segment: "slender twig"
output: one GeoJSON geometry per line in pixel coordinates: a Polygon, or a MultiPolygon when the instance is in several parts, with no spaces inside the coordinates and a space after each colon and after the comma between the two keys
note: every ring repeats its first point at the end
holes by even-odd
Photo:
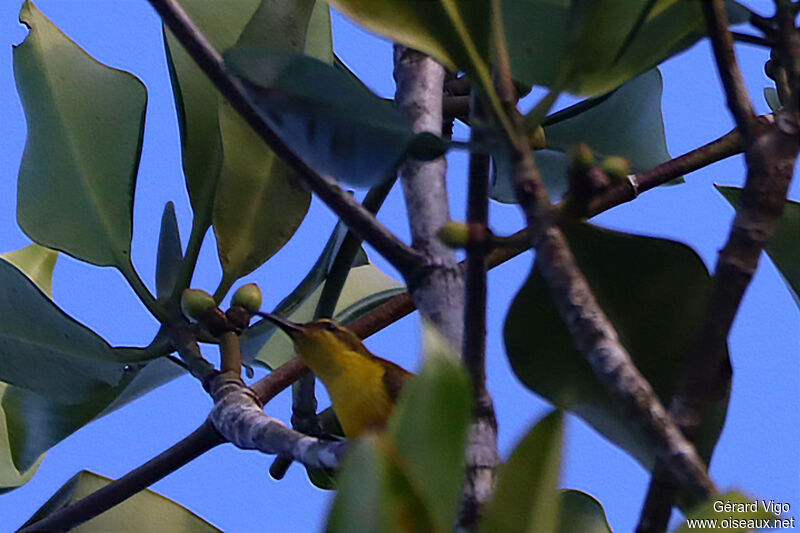
{"type": "Polygon", "coordinates": [[[225,441],[210,422],[206,421],[188,436],[146,463],[95,492],[72,504],[55,511],[38,522],[24,525],[19,533],[30,533],[48,531],[65,531],[75,527],[106,511],[182,467],[225,441]]]}
{"type": "MultiPolygon", "coordinates": [[[[531,243],[537,250],[537,263],[549,288],[555,304],[575,343],[605,387],[624,409],[628,417],[639,426],[648,439],[657,457],[663,458],[692,497],[704,499],[717,491],[693,445],[687,441],[673,422],[648,382],[637,369],[620,340],[613,326],[600,307],[586,279],[579,269],[562,232],[555,224],[555,212],[534,160],[533,151],[524,135],[517,133],[515,138],[511,139],[512,167],[517,198],[526,217],[531,243]]],[[[513,112],[517,132],[524,132],[524,124],[517,114],[513,112]]],[[[498,47],[498,54],[508,52],[498,47]]],[[[503,85],[508,85],[512,82],[508,78],[503,85]]]]}
{"type": "Polygon", "coordinates": [[[217,372],[213,366],[203,357],[194,335],[185,319],[178,319],[166,328],[174,347],[178,353],[182,361],[186,364],[192,375],[204,383],[217,372]]]}
{"type": "Polygon", "coordinates": [[[740,42],[759,46],[768,48],[772,48],[774,44],[771,39],[767,38],[743,33],[739,32],[731,32],[732,37],[736,42],[740,42]]]}
{"type": "MultiPolygon", "coordinates": [[[[467,220],[472,240],[481,243],[467,247],[465,265],[465,287],[464,338],[462,350],[462,360],[471,380],[474,394],[474,410],[469,430],[465,456],[466,470],[460,512],[457,524],[461,531],[472,531],[477,523],[484,503],[490,498],[494,483],[494,474],[499,461],[497,446],[497,422],[492,398],[486,386],[486,346],[487,252],[485,244],[488,231],[489,155],[472,152],[469,161],[467,220]]],[[[473,91],[471,117],[478,119],[470,122],[478,125],[486,116],[475,93],[473,91]]],[[[471,139],[476,143],[485,142],[484,130],[474,125],[471,131],[471,139]]]]}
{"type": "MultiPolygon", "coordinates": [[[[774,121],[755,121],[745,142],[748,169],[745,187],[742,193],[742,207],[738,210],[726,243],[718,256],[712,288],[703,322],[682,371],[678,387],[670,406],[670,414],[687,437],[694,439],[703,424],[703,412],[709,404],[724,398],[730,385],[730,366],[725,357],[723,347],[745,292],[757,268],[761,253],[774,232],[781,215],[800,147],[800,124],[797,116],[782,108],[776,114],[774,121]]],[[[715,1],[712,6],[704,5],[708,26],[717,30],[712,35],[717,62],[731,111],[739,121],[743,106],[740,86],[725,81],[736,77],[739,70],[735,57],[729,48],[731,43],[722,1],[715,1]]],[[[674,478],[663,462],[657,462],[637,529],[638,533],[652,533],[664,531],[668,523],[676,493],[674,478]]]]}
{"type": "MultiPolygon", "coordinates": [[[[401,181],[407,208],[413,246],[422,258],[422,267],[413,272],[404,274],[410,293],[421,313],[433,323],[455,350],[460,351],[463,335],[463,320],[464,294],[463,275],[457,267],[456,254],[439,240],[437,233],[450,219],[446,180],[446,161],[443,157],[432,161],[409,160],[401,167],[401,181]]],[[[400,110],[411,122],[415,132],[425,131],[440,135],[442,126],[442,103],[445,68],[434,59],[422,53],[396,44],[394,52],[396,91],[395,99],[400,110]]]]}
{"type": "Polygon", "coordinates": [[[240,80],[228,72],[222,58],[188,16],[176,0],[149,0],[164,22],[211,81],[242,117],[279,157],[298,173],[301,180],[341,219],[355,232],[371,245],[404,275],[415,272],[419,264],[419,254],[400,240],[380,223],[331,177],[319,174],[296,155],[270,127],[249,98],[240,80]]]}
{"type": "Polygon", "coordinates": [[[749,141],[752,137],[756,116],[740,69],[736,60],[733,38],[728,28],[729,20],[723,0],[709,0],[709,1],[700,2],[706,22],[707,30],[711,40],[720,78],[724,87],[729,109],[733,115],[745,141],[749,141]]]}
{"type": "Polygon", "coordinates": [[[236,376],[240,376],[242,367],[242,355],[240,343],[238,335],[233,331],[226,331],[219,336],[220,364],[221,371],[229,373],[236,376]]]}

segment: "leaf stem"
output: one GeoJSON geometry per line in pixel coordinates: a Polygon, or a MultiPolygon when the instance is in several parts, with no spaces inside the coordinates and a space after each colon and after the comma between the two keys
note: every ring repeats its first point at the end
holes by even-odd
{"type": "Polygon", "coordinates": [[[156,299],[146,286],[133,265],[132,261],[129,259],[117,267],[137,296],[143,304],[153,316],[163,324],[170,320],[168,313],[161,303],[156,300],[156,299]]]}
{"type": "Polygon", "coordinates": [[[169,307],[177,307],[181,297],[182,291],[190,286],[193,275],[206,233],[210,227],[210,216],[206,213],[199,215],[195,214],[192,222],[192,226],[184,257],[180,266],[173,292],[169,300],[169,307]]]}

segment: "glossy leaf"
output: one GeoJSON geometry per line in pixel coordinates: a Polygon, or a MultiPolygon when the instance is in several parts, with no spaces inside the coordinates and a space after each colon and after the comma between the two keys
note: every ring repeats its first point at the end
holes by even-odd
{"type": "Polygon", "coordinates": [[[0,326],[0,380],[8,384],[2,395],[2,406],[10,449],[16,468],[21,472],[33,466],[44,451],[93,419],[180,375],[182,370],[165,360],[126,364],[126,361],[144,360],[142,349],[114,349],[98,336],[66,315],[21,272],[8,262],[0,260],[0,315],[5,317],[0,326]]]}
{"type": "Polygon", "coordinates": [[[388,174],[407,152],[421,137],[415,135],[408,120],[389,102],[378,97],[333,66],[305,56],[260,48],[242,48],[233,48],[225,53],[225,60],[230,69],[242,79],[261,116],[293,151],[310,166],[319,172],[355,186],[369,186],[385,181],[388,174]]]}
{"type": "Polygon", "coordinates": [[[28,123],[28,137],[19,174],[18,195],[18,221],[22,229],[38,244],[65,252],[77,258],[97,265],[126,267],[130,264],[133,195],[142,143],[146,98],[145,86],[131,74],[108,67],[94,60],[50,22],[31,2],[26,1],[20,13],[20,20],[31,28],[27,38],[14,49],[15,76],[28,123]]]}
{"type": "Polygon", "coordinates": [[[219,187],[214,203],[213,223],[224,279],[231,283],[256,269],[285,245],[300,225],[308,210],[311,198],[309,193],[299,187],[296,174],[256,135],[228,103],[221,103],[219,109],[225,159],[221,173],[219,187]]]}
{"type": "MultiPolygon", "coordinates": [[[[766,251],[786,281],[795,296],[795,301],[800,305],[800,240],[800,202],[786,200],[783,214],[777,226],[775,233],[766,247],[766,251]]],[[[740,200],[741,188],[732,187],[716,186],[718,191],[737,209],[741,208],[740,200]]]]}
{"type": "MultiPolygon", "coordinates": [[[[536,161],[552,197],[561,197],[567,191],[567,173],[570,163],[568,152],[577,142],[584,142],[593,150],[599,163],[603,158],[615,155],[623,156],[630,161],[633,172],[643,172],[671,159],[667,148],[661,106],[663,82],[659,69],[654,69],[629,81],[611,93],[598,98],[583,101],[551,115],[543,122],[548,149],[536,151],[536,161]]],[[[516,199],[511,175],[506,166],[502,172],[496,172],[492,190],[492,198],[507,203],[515,203],[516,199]]]]}
{"type": "Polygon", "coordinates": [[[765,100],[772,111],[776,112],[782,107],[777,90],[773,87],[764,87],[764,96],[765,100]]]}
{"type": "MultiPolygon", "coordinates": [[[[32,280],[39,288],[52,298],[52,274],[58,255],[55,251],[33,244],[19,250],[0,255],[0,257],[13,265],[32,280]]],[[[2,401],[7,390],[14,387],[0,381],[0,494],[24,484],[34,475],[41,461],[37,461],[27,469],[18,469],[13,460],[12,447],[5,411],[2,401]]]]}
{"type": "MultiPolygon", "coordinates": [[[[210,211],[222,163],[222,142],[220,136],[218,108],[219,93],[169,30],[165,30],[165,46],[181,133],[183,165],[189,197],[196,215],[210,211]]],[[[179,3],[213,46],[221,51],[234,45],[259,4],[259,0],[230,0],[223,3],[198,0],[183,0],[179,3]]]]}
{"type": "MultiPolygon", "coordinates": [[[[565,89],[576,94],[599,95],[614,89],[629,79],[654,67],[669,57],[692,45],[705,34],[705,26],[699,2],[678,0],[597,0],[589,2],[571,2],[567,0],[505,0],[502,4],[514,78],[529,85],[543,85],[565,89]]],[[[743,22],[747,16],[732,1],[729,5],[732,23],[743,22]]]]}
{"type": "Polygon", "coordinates": [[[562,490],[560,494],[560,515],[558,533],[613,533],[607,521],[603,506],[594,498],[588,494],[577,490],[562,490]]]}
{"type": "MultiPolygon", "coordinates": [[[[72,529],[72,533],[106,533],[112,531],[116,533],[137,533],[143,531],[150,533],[221,533],[221,530],[179,504],[151,490],[144,490],[96,517],[72,529]]],[[[108,485],[112,480],[84,469],[69,480],[37,511],[25,525],[32,524],[58,509],[75,502],[108,485]]]]}
{"type": "Polygon", "coordinates": [[[387,37],[393,41],[426,53],[438,59],[452,71],[465,71],[479,84],[497,114],[502,115],[502,108],[495,89],[491,73],[491,51],[492,43],[491,2],[485,1],[433,0],[425,2],[402,0],[326,0],[337,9],[367,29],[387,37]]]}
{"type": "Polygon", "coordinates": [[[21,249],[14,251],[0,254],[0,258],[12,264],[20,271],[33,281],[36,286],[49,297],[52,298],[52,278],[58,255],[56,251],[41,246],[36,244],[32,244],[21,249]]]}
{"type": "Polygon", "coordinates": [[[425,363],[421,372],[406,385],[390,420],[389,431],[397,445],[397,451],[406,467],[408,477],[426,506],[436,531],[450,531],[455,520],[464,472],[464,451],[472,408],[471,385],[458,359],[435,332],[431,331],[432,326],[426,325],[426,349],[425,363]]]}
{"type": "MultiPolygon", "coordinates": [[[[653,386],[663,404],[668,405],[674,391],[683,360],[695,339],[698,326],[702,321],[711,284],[709,275],[703,263],[691,249],[677,242],[610,231],[585,224],[571,223],[563,227],[579,266],[584,273],[600,305],[612,322],[636,365],[653,386]]],[[[654,456],[646,438],[622,413],[575,346],[551,299],[550,293],[538,270],[534,268],[530,277],[514,299],[506,319],[504,331],[506,350],[514,372],[525,385],[557,406],[577,414],[612,442],[620,446],[648,468],[652,468],[654,456]]],[[[707,425],[701,432],[698,442],[698,452],[708,460],[723,424],[729,393],[722,391],[706,415],[707,425]]],[[[727,345],[718,346],[728,370],[727,345]]]]}
{"type": "MultiPolygon", "coordinates": [[[[254,150],[256,135],[243,120],[228,116],[228,131],[221,131],[220,118],[233,113],[230,109],[224,111],[220,103],[225,101],[170,32],[166,32],[166,44],[182,135],[184,169],[194,212],[202,214],[211,209],[219,184],[220,174],[225,175],[227,181],[243,179],[238,173],[249,170],[257,159],[267,166],[279,167],[273,162],[274,154],[261,146],[254,150]],[[227,154],[233,141],[223,141],[228,133],[238,139],[247,138],[250,151],[238,150],[236,156],[227,154]],[[223,169],[229,162],[233,163],[230,169],[223,169]],[[244,161],[231,161],[235,157],[244,161]]],[[[329,29],[326,25],[322,8],[314,9],[315,0],[233,0],[223,3],[194,0],[182,0],[181,4],[216,49],[223,51],[235,45],[255,46],[300,51],[308,44],[315,57],[325,58],[332,55],[329,29]],[[318,32],[307,41],[307,29],[318,32]]]]}
{"type": "MultiPolygon", "coordinates": [[[[685,533],[701,529],[714,529],[723,530],[729,533],[742,533],[754,530],[771,529],[776,519],[776,515],[764,509],[763,505],[746,497],[737,491],[729,491],[728,493],[716,495],[714,499],[702,504],[687,514],[687,520],[681,527],[677,529],[675,533],[685,533]],[[732,525],[729,521],[726,525],[723,521],[732,519],[737,520],[737,526],[732,525]],[[720,511],[715,510],[715,505],[719,505],[723,505],[720,511]],[[717,520],[716,524],[704,522],[706,520],[717,520]],[[696,522],[692,528],[688,524],[690,520],[696,522]],[[731,503],[730,509],[723,506],[727,503],[731,503]]],[[[791,523],[788,519],[786,524],[781,527],[789,527],[791,523]]]]}
{"type": "Polygon", "coordinates": [[[169,201],[165,205],[162,215],[158,244],[156,262],[156,270],[155,274],[157,295],[158,299],[164,299],[170,296],[175,286],[183,257],[183,254],[179,229],[173,202],[169,201]]]}
{"type": "Polygon", "coordinates": [[[0,323],[0,380],[61,400],[85,401],[98,391],[118,384],[124,379],[124,364],[115,355],[112,349],[104,340],[65,314],[20,271],[6,261],[0,261],[0,316],[5,317],[0,323]],[[70,381],[65,379],[65,374],[72,374],[70,381]]]}
{"type": "Polygon", "coordinates": [[[491,501],[487,505],[480,527],[481,533],[557,533],[561,498],[557,490],[560,471],[563,439],[563,412],[555,411],[536,424],[516,447],[508,461],[499,468],[496,487],[491,501]]]}

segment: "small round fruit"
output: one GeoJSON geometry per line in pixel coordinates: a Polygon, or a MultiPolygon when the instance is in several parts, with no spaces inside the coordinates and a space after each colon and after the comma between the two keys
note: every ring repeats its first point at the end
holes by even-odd
{"type": "Polygon", "coordinates": [[[242,286],[235,292],[232,298],[231,304],[241,306],[252,314],[256,313],[260,310],[262,303],[262,293],[258,286],[253,283],[249,283],[242,286]]]}

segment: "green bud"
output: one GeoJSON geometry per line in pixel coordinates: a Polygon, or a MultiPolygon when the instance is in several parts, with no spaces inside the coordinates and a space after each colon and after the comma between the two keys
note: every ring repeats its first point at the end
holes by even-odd
{"type": "Polygon", "coordinates": [[[531,148],[536,149],[542,149],[546,148],[547,144],[545,131],[542,126],[538,125],[535,130],[527,132],[528,141],[531,148]]]}
{"type": "Polygon", "coordinates": [[[451,221],[447,223],[439,230],[438,235],[439,239],[447,246],[453,248],[461,248],[466,246],[469,242],[469,229],[467,224],[451,221]]]}
{"type": "Polygon", "coordinates": [[[577,172],[582,174],[588,171],[595,164],[595,157],[593,152],[589,146],[583,142],[579,142],[571,147],[570,154],[572,169],[577,172]]]}
{"type": "Polygon", "coordinates": [[[198,289],[185,289],[182,294],[181,299],[181,310],[186,317],[195,320],[199,320],[204,315],[217,308],[217,305],[213,297],[205,291],[198,289]]]}
{"type": "Polygon", "coordinates": [[[231,304],[235,306],[237,305],[242,307],[253,314],[260,310],[262,303],[262,293],[257,285],[253,283],[249,283],[242,286],[235,292],[232,298],[231,304]]]}
{"type": "Polygon", "coordinates": [[[626,179],[626,178],[631,172],[631,167],[630,162],[626,158],[619,156],[612,156],[605,159],[602,164],[603,171],[614,181],[618,182],[626,179]]]}

